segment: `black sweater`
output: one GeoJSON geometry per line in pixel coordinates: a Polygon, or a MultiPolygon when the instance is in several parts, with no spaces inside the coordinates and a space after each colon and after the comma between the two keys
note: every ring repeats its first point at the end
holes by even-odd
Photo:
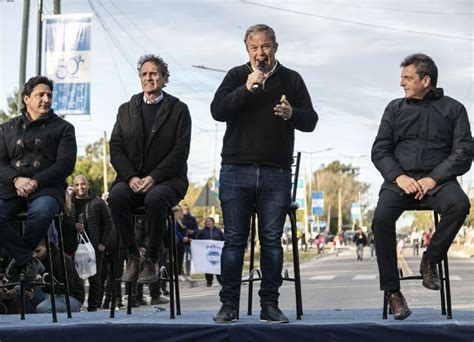
{"type": "Polygon", "coordinates": [[[309,132],[313,131],[319,118],[312,106],[310,96],[302,78],[298,73],[278,64],[274,72],[265,82],[262,93],[253,93],[247,90],[245,86],[248,76],[252,71],[249,63],[230,69],[217,91],[211,105],[211,112],[214,119],[226,123],[227,127],[223,142],[222,157],[222,164],[251,164],[275,166],[287,169],[291,166],[294,143],[294,129],[309,132]],[[274,115],[274,107],[280,103],[281,95],[285,95],[293,110],[293,116],[287,121],[274,115]]]}

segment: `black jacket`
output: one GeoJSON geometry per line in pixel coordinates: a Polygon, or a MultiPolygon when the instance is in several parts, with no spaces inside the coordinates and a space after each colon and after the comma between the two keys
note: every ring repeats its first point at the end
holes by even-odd
{"type": "Polygon", "coordinates": [[[463,175],[470,169],[472,162],[471,132],[470,125],[465,107],[457,101],[443,94],[443,89],[431,89],[422,100],[401,98],[389,103],[382,118],[378,133],[372,148],[372,161],[385,179],[383,187],[402,192],[395,184],[395,179],[402,174],[406,174],[416,179],[431,177],[437,182],[437,186],[427,194],[434,194],[446,181],[455,181],[457,176],[463,175]]]}
{"type": "Polygon", "coordinates": [[[112,132],[110,142],[110,148],[111,162],[117,172],[117,176],[114,184],[120,181],[127,181],[134,176],[143,177],[150,175],[158,184],[168,185],[177,191],[183,198],[187,190],[188,185],[187,174],[187,159],[189,154],[191,131],[191,118],[187,105],[170,95],[163,92],[164,96],[163,101],[159,108],[146,147],[143,138],[144,131],[141,116],[141,106],[143,99],[143,93],[135,94],[130,100],[119,107],[117,119],[112,132]],[[144,161],[145,149],[148,158],[144,161]]]}
{"type": "Polygon", "coordinates": [[[65,191],[67,185],[65,179],[73,172],[76,160],[77,149],[74,128],[71,124],[59,117],[52,110],[47,115],[30,123],[25,113],[1,125],[0,130],[0,198],[9,199],[17,196],[13,181],[17,177],[21,176],[36,179],[39,183],[39,188],[30,195],[29,199],[34,199],[40,196],[52,196],[57,200],[62,209],[64,205],[65,191]]]}
{"type": "MultiPolygon", "coordinates": [[[[97,248],[98,244],[107,245],[109,239],[114,228],[112,217],[109,209],[105,201],[101,198],[89,192],[84,209],[84,217],[85,229],[94,248],[97,248]]],[[[65,225],[69,227],[69,226],[73,226],[75,231],[76,218],[75,203],[76,197],[73,191],[70,195],[70,206],[67,206],[65,212],[65,225]]],[[[76,231],[75,237],[77,241],[77,229],[76,231]]]]}
{"type": "Polygon", "coordinates": [[[249,63],[230,69],[219,87],[211,104],[211,112],[214,119],[222,122],[226,122],[227,126],[223,142],[222,157],[222,164],[253,164],[274,166],[288,169],[292,165],[294,141],[294,129],[309,132],[313,131],[319,118],[313,108],[310,96],[302,78],[298,73],[285,67],[278,63],[274,72],[266,79],[263,93],[253,93],[248,91],[245,85],[249,74],[253,72],[249,63]],[[287,121],[274,115],[274,106],[280,104],[281,95],[285,95],[293,110],[293,116],[287,121]]]}

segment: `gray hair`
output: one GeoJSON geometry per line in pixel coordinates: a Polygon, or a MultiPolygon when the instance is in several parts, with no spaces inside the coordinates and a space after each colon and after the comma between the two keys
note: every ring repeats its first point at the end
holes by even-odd
{"type": "Polygon", "coordinates": [[[414,65],[416,72],[422,80],[425,76],[429,76],[431,80],[431,86],[436,87],[438,78],[438,71],[437,67],[435,63],[431,57],[425,54],[419,53],[415,53],[404,58],[399,67],[405,67],[410,65],[414,65]]]}
{"type": "Polygon", "coordinates": [[[247,41],[249,36],[256,33],[265,32],[272,41],[275,46],[278,46],[276,39],[275,31],[269,26],[264,24],[257,24],[249,27],[245,33],[244,42],[247,46],[247,41]]]}
{"type": "Polygon", "coordinates": [[[167,63],[165,63],[163,59],[160,57],[156,55],[151,54],[147,54],[140,57],[137,63],[137,68],[139,75],[143,65],[147,62],[150,62],[154,64],[159,68],[162,75],[164,79],[164,83],[163,87],[167,86],[166,85],[169,81],[169,76],[170,76],[167,63]]]}

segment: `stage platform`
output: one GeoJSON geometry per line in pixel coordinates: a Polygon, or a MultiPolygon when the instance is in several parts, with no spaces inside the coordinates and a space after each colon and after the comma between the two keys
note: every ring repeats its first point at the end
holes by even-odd
{"type": "Polygon", "coordinates": [[[258,341],[290,341],[294,342],[305,341],[380,341],[387,342],[392,341],[403,342],[407,341],[450,342],[461,341],[474,342],[474,312],[470,311],[454,310],[452,320],[447,320],[445,316],[441,316],[438,310],[423,308],[414,309],[412,315],[404,321],[396,321],[391,317],[382,321],[381,310],[370,309],[350,310],[307,310],[301,321],[296,320],[296,312],[286,312],[292,322],[288,324],[272,324],[259,322],[259,311],[255,309],[254,316],[247,316],[243,311],[239,321],[231,324],[216,324],[212,321],[213,311],[200,311],[184,310],[182,315],[173,320],[169,319],[169,311],[155,311],[151,308],[144,310],[135,310],[130,316],[124,311],[116,311],[116,319],[109,319],[109,311],[73,313],[73,319],[67,319],[66,314],[58,314],[58,323],[52,323],[50,314],[31,314],[26,316],[26,320],[21,321],[19,315],[0,315],[0,342],[77,341],[93,342],[148,341],[203,341],[210,342],[227,341],[231,342],[258,341]]]}

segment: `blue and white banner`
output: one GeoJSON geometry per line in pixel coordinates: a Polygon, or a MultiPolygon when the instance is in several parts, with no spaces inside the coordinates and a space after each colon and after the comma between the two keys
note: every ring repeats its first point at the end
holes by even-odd
{"type": "Polygon", "coordinates": [[[53,102],[52,107],[56,114],[65,115],[79,115],[90,114],[91,54],[91,20],[92,14],[74,14],[72,15],[53,15],[44,17],[45,23],[45,46],[46,52],[45,56],[46,72],[46,76],[54,81],[53,102]]]}
{"type": "Polygon", "coordinates": [[[220,275],[221,271],[221,255],[224,241],[208,240],[191,240],[191,253],[192,257],[191,272],[194,273],[203,273],[216,274],[220,275]]]}
{"type": "Polygon", "coordinates": [[[357,221],[360,220],[361,216],[361,208],[359,203],[353,202],[351,206],[351,217],[353,221],[357,221]]]}
{"type": "Polygon", "coordinates": [[[296,203],[298,204],[298,208],[301,209],[305,209],[306,198],[305,181],[304,179],[300,178],[299,180],[298,178],[296,197],[296,203]]]}
{"type": "Polygon", "coordinates": [[[312,214],[315,215],[323,215],[324,213],[324,192],[320,191],[316,191],[318,192],[312,192],[312,214]]]}

